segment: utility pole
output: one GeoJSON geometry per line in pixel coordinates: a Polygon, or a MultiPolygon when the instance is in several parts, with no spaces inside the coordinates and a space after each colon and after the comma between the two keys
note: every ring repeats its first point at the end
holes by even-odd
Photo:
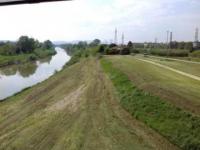
{"type": "Polygon", "coordinates": [[[167,36],[166,43],[168,49],[169,43],[168,41],[169,37],[169,31],[167,29],[167,36]]]}
{"type": "Polygon", "coordinates": [[[124,40],[125,36],[124,38],[124,33],[122,33],[122,47],[124,44],[124,40]]]}
{"type": "Polygon", "coordinates": [[[171,46],[173,38],[173,34],[174,33],[170,32],[170,44],[169,42],[170,46],[170,50],[172,47],[171,46]]]}
{"type": "Polygon", "coordinates": [[[158,39],[156,38],[155,37],[154,48],[158,45],[157,44],[158,39]]]}
{"type": "Polygon", "coordinates": [[[199,30],[200,29],[196,28],[195,33],[195,42],[198,42],[198,34],[199,30]]]}
{"type": "Polygon", "coordinates": [[[118,44],[117,33],[117,29],[116,27],[115,32],[114,41],[116,45],[118,44]]]}

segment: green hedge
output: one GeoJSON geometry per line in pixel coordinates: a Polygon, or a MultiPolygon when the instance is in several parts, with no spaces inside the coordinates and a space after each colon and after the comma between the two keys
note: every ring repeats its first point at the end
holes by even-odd
{"type": "Polygon", "coordinates": [[[126,75],[117,69],[113,67],[111,62],[110,62],[104,58],[100,61],[104,70],[109,76],[113,83],[119,95],[121,105],[136,118],[141,121],[142,121],[148,126],[152,128],[168,139],[170,141],[181,148],[187,150],[200,150],[200,117],[193,116],[193,115],[178,108],[164,100],[160,99],[159,97],[153,96],[146,92],[141,90],[138,90],[136,86],[133,85],[132,81],[130,81],[126,75]]]}
{"type": "Polygon", "coordinates": [[[187,50],[172,49],[151,49],[150,48],[149,53],[153,55],[164,56],[179,57],[187,57],[189,55],[189,51],[187,50]]]}
{"type": "Polygon", "coordinates": [[[46,49],[38,48],[34,50],[34,54],[38,57],[40,58],[44,58],[51,55],[55,55],[56,53],[57,52],[53,49],[46,49]]]}
{"type": "Polygon", "coordinates": [[[193,52],[189,55],[192,57],[200,58],[200,50],[197,50],[193,52]]]}

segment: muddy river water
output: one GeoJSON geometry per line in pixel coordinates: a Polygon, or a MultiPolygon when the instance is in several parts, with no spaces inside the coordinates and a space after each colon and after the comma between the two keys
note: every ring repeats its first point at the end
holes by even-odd
{"type": "Polygon", "coordinates": [[[70,56],[66,53],[64,49],[59,48],[55,48],[57,54],[51,57],[39,61],[18,65],[14,65],[1,68],[0,69],[0,100],[2,100],[19,92],[28,87],[30,87],[49,78],[51,76],[57,71],[60,71],[66,63],[70,60],[70,56]]]}

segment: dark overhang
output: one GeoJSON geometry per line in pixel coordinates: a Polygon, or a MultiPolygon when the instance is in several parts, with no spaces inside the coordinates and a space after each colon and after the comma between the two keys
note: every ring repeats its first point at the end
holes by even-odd
{"type": "Polygon", "coordinates": [[[70,1],[68,0],[0,0],[0,6],[8,5],[23,4],[30,4],[44,2],[49,2],[64,1],[70,1]]]}

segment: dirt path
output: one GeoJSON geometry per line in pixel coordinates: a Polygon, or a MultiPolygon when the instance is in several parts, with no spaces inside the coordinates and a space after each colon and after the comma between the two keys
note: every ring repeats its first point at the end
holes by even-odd
{"type": "Polygon", "coordinates": [[[167,69],[171,71],[175,72],[182,75],[193,79],[196,80],[200,81],[200,77],[190,74],[186,73],[176,69],[174,69],[165,65],[160,64],[152,61],[138,58],[134,58],[136,59],[144,62],[150,63],[157,66],[161,67],[165,69],[167,69]]]}

